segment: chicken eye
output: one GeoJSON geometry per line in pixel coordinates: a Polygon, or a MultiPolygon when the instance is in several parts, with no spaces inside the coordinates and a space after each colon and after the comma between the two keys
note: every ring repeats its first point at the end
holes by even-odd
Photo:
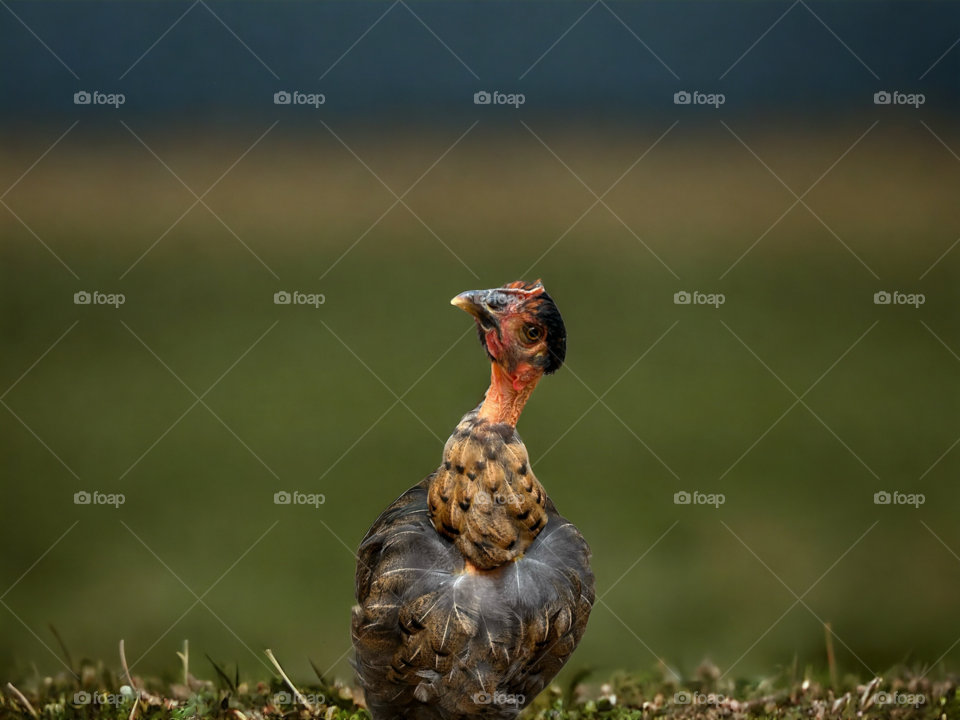
{"type": "Polygon", "coordinates": [[[524,334],[527,341],[531,342],[535,342],[542,338],[542,331],[539,327],[532,325],[528,325],[524,330],[524,334]]]}

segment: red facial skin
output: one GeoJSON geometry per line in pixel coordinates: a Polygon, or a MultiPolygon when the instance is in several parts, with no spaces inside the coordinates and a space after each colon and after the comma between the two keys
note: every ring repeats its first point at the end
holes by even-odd
{"type": "Polygon", "coordinates": [[[540,280],[534,283],[514,282],[493,290],[464,292],[454,298],[451,303],[475,316],[486,349],[492,361],[491,383],[479,412],[480,417],[494,423],[504,423],[514,427],[527,400],[547,367],[556,365],[548,355],[551,347],[546,343],[548,330],[540,320],[542,297],[546,293],[540,280]]]}
{"type": "Polygon", "coordinates": [[[511,307],[500,316],[500,334],[494,329],[485,332],[485,341],[487,349],[492,358],[491,384],[479,413],[480,417],[496,423],[504,423],[515,427],[523,408],[543,374],[543,367],[534,360],[547,352],[545,332],[541,331],[541,339],[532,343],[526,340],[524,334],[525,328],[537,322],[524,309],[522,304],[518,307],[511,307]]]}

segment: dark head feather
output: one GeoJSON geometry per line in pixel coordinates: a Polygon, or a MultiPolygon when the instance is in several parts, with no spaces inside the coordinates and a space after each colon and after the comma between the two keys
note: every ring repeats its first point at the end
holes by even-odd
{"type": "Polygon", "coordinates": [[[534,315],[547,331],[547,346],[549,352],[544,370],[545,374],[551,374],[559,370],[565,360],[566,348],[566,335],[565,326],[561,315],[555,303],[545,290],[534,302],[534,315]]]}

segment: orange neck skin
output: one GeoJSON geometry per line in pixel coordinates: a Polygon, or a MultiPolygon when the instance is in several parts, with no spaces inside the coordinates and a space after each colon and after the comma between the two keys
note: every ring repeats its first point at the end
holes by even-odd
{"type": "Polygon", "coordinates": [[[493,423],[503,423],[515,427],[525,405],[542,375],[542,370],[525,363],[520,364],[514,372],[510,373],[496,362],[492,362],[491,383],[479,412],[479,417],[493,423]]]}

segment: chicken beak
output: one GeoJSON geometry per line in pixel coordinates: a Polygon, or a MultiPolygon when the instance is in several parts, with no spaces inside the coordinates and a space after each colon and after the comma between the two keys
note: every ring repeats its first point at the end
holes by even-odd
{"type": "Polygon", "coordinates": [[[465,291],[451,300],[451,304],[458,307],[474,316],[481,326],[487,329],[495,328],[499,326],[496,316],[486,301],[491,291],[487,290],[465,291]]]}
{"type": "Polygon", "coordinates": [[[460,294],[451,300],[451,304],[469,313],[478,319],[488,312],[484,302],[486,291],[468,291],[460,294]]]}

